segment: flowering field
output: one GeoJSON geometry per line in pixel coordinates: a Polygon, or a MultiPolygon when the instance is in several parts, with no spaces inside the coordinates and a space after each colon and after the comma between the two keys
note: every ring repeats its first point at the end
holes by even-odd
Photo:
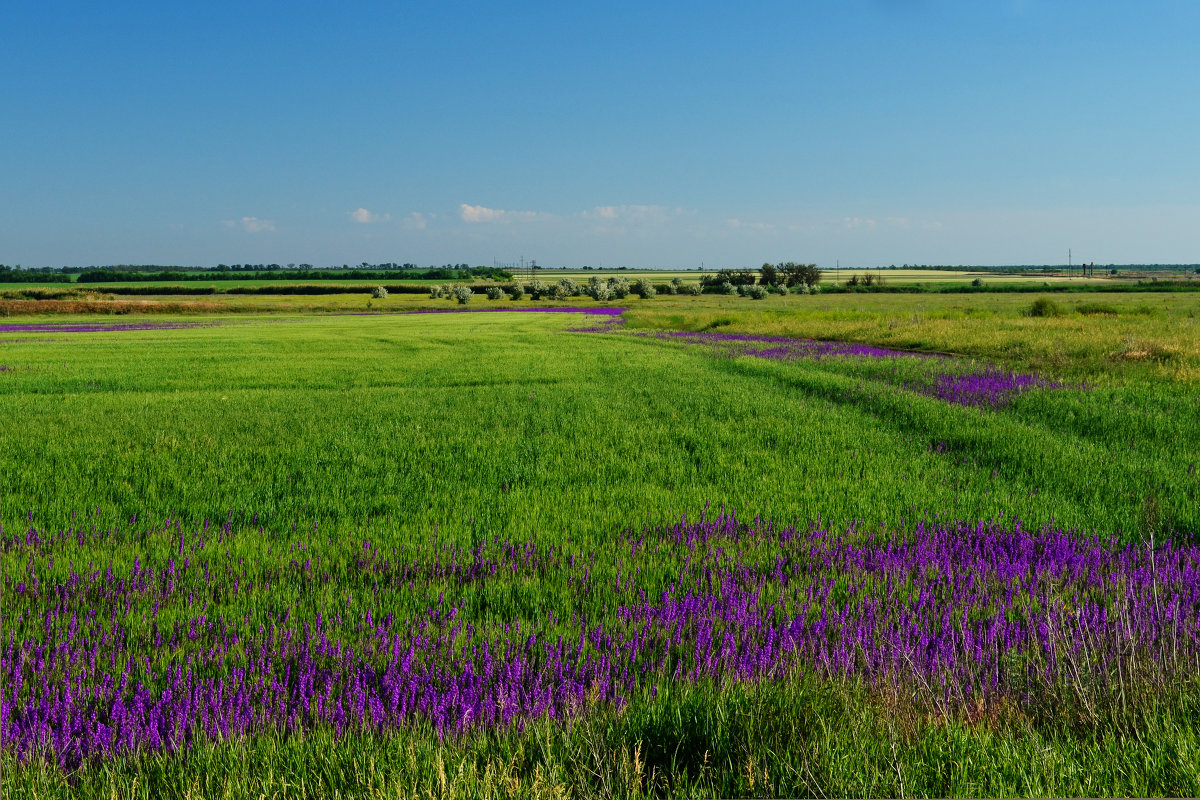
{"type": "Polygon", "coordinates": [[[0,759],[6,795],[711,796],[966,794],[1196,794],[1200,789],[1200,434],[1195,393],[1170,382],[1053,375],[1022,365],[765,335],[663,334],[581,316],[497,313],[225,320],[209,326],[13,328],[0,354],[0,462],[4,469],[0,667],[0,759]]]}

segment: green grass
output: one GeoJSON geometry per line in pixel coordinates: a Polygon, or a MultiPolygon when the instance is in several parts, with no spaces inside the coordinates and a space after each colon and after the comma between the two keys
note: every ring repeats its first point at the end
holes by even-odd
{"type": "Polygon", "coordinates": [[[1168,519],[1184,530],[1199,530],[1195,478],[1186,473],[1200,446],[1196,395],[1172,384],[1144,381],[1030,394],[1004,412],[979,411],[892,389],[912,376],[878,371],[920,367],[866,361],[781,363],[717,359],[651,338],[563,333],[567,316],[486,314],[235,320],[207,329],[85,334],[10,334],[0,388],[8,412],[0,426],[0,456],[8,475],[0,510],[9,525],[31,512],[44,524],[59,524],[73,511],[98,507],[115,517],[173,512],[191,518],[257,514],[271,525],[320,522],[350,529],[391,515],[403,535],[427,531],[435,524],[525,537],[574,525],[598,535],[716,502],[789,517],[888,522],[934,513],[986,518],[1003,513],[1103,531],[1137,531],[1146,497],[1158,496],[1168,519]],[[945,442],[954,457],[931,449],[945,442]]]}
{"type": "Polygon", "coordinates": [[[908,709],[881,706],[877,695],[861,684],[800,681],[719,689],[706,683],[636,700],[624,714],[601,713],[564,726],[543,721],[517,734],[480,733],[440,744],[429,728],[416,728],[384,736],[354,733],[338,738],[325,729],[305,737],[265,734],[246,741],[202,743],[183,756],[142,756],[86,767],[68,781],[56,770],[26,769],[5,795],[22,799],[81,796],[142,798],[237,797],[355,798],[457,797],[844,797],[1195,796],[1200,786],[1200,735],[1192,723],[1200,712],[1194,699],[1164,698],[1128,716],[1127,723],[1138,734],[1118,736],[1082,731],[1060,722],[1038,724],[1022,719],[986,724],[949,720],[930,723],[908,709]]]}
{"type": "MultiPolygon", "coordinates": [[[[131,517],[234,520],[240,556],[253,563],[265,548],[317,527],[323,539],[370,538],[384,548],[433,540],[463,544],[495,536],[595,551],[601,572],[617,568],[611,544],[620,531],[723,504],[774,518],[894,526],[926,516],[985,519],[1004,515],[1140,540],[1149,533],[1194,537],[1200,526],[1200,399],[1195,389],[1197,327],[1186,297],[1104,297],[1105,308],[1036,319],[1021,315],[1032,297],[942,297],[880,296],[629,300],[631,331],[678,328],[815,336],[955,352],[1065,376],[1066,388],[1030,393],[999,411],[962,408],[896,387],[925,376],[928,362],[841,359],[779,363],[747,358],[727,359],[650,336],[571,334],[577,315],[204,316],[214,327],[159,331],[0,334],[0,467],[4,471],[0,515],[5,531],[78,525],[126,525],[131,517]],[[1119,355],[1143,346],[1169,354],[1159,359],[1119,355]]],[[[335,740],[330,731],[202,745],[184,756],[148,756],[86,767],[69,785],[55,770],[2,763],[6,796],[100,795],[137,796],[554,796],[555,792],[693,796],[866,795],[1194,795],[1198,790],[1197,687],[1185,685],[1138,710],[1126,727],[1080,724],[1065,713],[994,720],[942,719],[861,686],[800,680],[733,689],[699,686],[598,714],[574,727],[547,726],[438,743],[427,730],[335,740]]],[[[504,607],[532,614],[566,601],[570,586],[497,586],[504,607]]],[[[60,558],[131,561],[143,546],[132,540],[117,553],[71,552],[60,558]]],[[[3,575],[15,578],[24,565],[5,562],[3,575]]]]}

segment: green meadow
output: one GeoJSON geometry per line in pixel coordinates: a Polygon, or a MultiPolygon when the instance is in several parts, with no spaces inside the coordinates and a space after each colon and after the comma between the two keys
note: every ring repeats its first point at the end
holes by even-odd
{"type": "MultiPolygon", "coordinates": [[[[196,327],[68,333],[44,329],[0,332],[0,522],[9,537],[28,529],[121,528],[130,532],[122,547],[67,543],[42,567],[45,581],[91,561],[123,567],[168,551],[176,534],[152,530],[167,518],[191,529],[224,524],[231,533],[227,563],[266,558],[265,547],[315,541],[317,550],[368,539],[384,549],[421,544],[467,547],[493,539],[592,555],[597,573],[619,580],[621,536],[711,511],[888,534],[923,520],[1020,520],[1140,546],[1154,537],[1194,544],[1200,527],[1200,332],[1192,295],[1144,294],[1056,297],[1057,313],[1035,318],[1027,295],[857,295],[627,299],[624,324],[609,332],[573,332],[596,320],[576,313],[388,313],[453,306],[418,296],[257,298],[249,313],[10,317],[0,323],[175,321],[196,327]],[[948,357],[769,360],[658,336],[663,331],[720,332],[857,342],[948,357]],[[911,388],[928,384],[936,370],[975,370],[985,364],[1038,374],[1054,385],[1021,393],[1006,407],[963,407],[911,388]]],[[[721,686],[700,682],[636,698],[625,709],[603,708],[570,727],[540,719],[519,730],[478,732],[443,740],[420,726],[388,733],[270,732],[232,741],[206,740],[186,752],[127,755],[67,769],[3,757],[4,796],[366,796],[1193,795],[1200,790],[1200,687],[1184,679],[1109,716],[1080,717],[1071,702],[1042,714],[937,714],[915,697],[886,696],[867,683],[809,678],[721,686]]],[[[573,609],[570,583],[525,581],[476,590],[434,583],[396,606],[415,609],[439,590],[520,617],[573,609]]],[[[13,590],[28,564],[6,553],[2,614],[9,631],[20,606],[13,590]]],[[[478,297],[470,308],[529,307],[478,297]]],[[[241,600],[227,600],[232,615],[259,613],[241,600]]],[[[588,599],[595,614],[607,614],[611,598],[588,599]]]]}

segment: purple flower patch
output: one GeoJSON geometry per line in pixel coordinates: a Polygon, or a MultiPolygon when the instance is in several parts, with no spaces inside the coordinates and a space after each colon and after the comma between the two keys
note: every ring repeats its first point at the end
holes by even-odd
{"type": "Polygon", "coordinates": [[[403,314],[492,313],[576,313],[590,315],[617,316],[623,314],[626,309],[622,308],[603,306],[573,307],[547,307],[487,308],[463,308],[421,309],[399,312],[403,314]]]}
{"type": "Polygon", "coordinates": [[[1009,404],[1019,393],[1037,388],[1058,388],[1060,384],[1048,381],[1034,374],[1008,372],[989,366],[983,372],[970,374],[942,374],[937,377],[937,383],[927,393],[946,401],[965,406],[1001,407],[1009,404]]]}
{"type": "Polygon", "coordinates": [[[777,360],[816,359],[833,356],[854,356],[874,358],[917,357],[930,357],[929,354],[903,351],[862,344],[797,338],[733,333],[660,331],[650,335],[666,340],[681,341],[687,344],[707,345],[725,355],[736,356],[744,355],[777,360]],[[770,345],[765,347],[754,347],[758,344],[770,345]]]}
{"type": "Polygon", "coordinates": [[[882,535],[811,524],[779,524],[723,513],[625,534],[613,540],[605,564],[561,544],[494,539],[471,546],[380,547],[367,540],[301,541],[263,553],[261,531],[165,525],[155,531],[24,530],[0,535],[5,561],[25,565],[5,577],[5,639],[0,642],[0,748],[20,762],[43,758],[69,769],[85,760],[186,749],[199,739],[228,739],[269,731],[377,731],[428,724],[439,736],[518,727],[538,718],[563,721],[601,706],[617,707],[672,684],[784,681],[797,674],[885,683],[904,695],[925,695],[944,707],[1026,702],[1031,685],[1108,684],[1154,669],[1162,681],[1190,672],[1200,652],[1200,546],[1160,542],[1153,550],[1053,527],[1028,528],[1016,521],[924,522],[882,535]],[[49,564],[75,545],[120,547],[130,537],[164,536],[158,555],[54,574],[49,564]],[[473,611],[476,588],[509,581],[568,586],[559,601],[473,611]],[[609,611],[598,617],[590,612],[585,598],[603,598],[609,611]],[[306,593],[335,600],[295,602],[306,593]],[[254,617],[229,611],[254,607],[254,617]]]}
{"type": "Polygon", "coordinates": [[[208,322],[146,322],[115,323],[101,322],[71,323],[34,323],[0,324],[0,333],[21,332],[66,333],[111,332],[122,331],[164,330],[208,327],[216,323],[208,322]]]}
{"type": "MultiPolygon", "coordinates": [[[[641,335],[706,347],[715,355],[726,357],[746,356],[777,361],[814,360],[836,357],[851,357],[875,359],[927,359],[932,363],[944,363],[949,367],[956,364],[956,359],[949,355],[898,350],[862,344],[797,338],[728,333],[660,331],[641,335]]],[[[962,406],[996,408],[1007,406],[1020,394],[1028,390],[1061,388],[1062,384],[1051,381],[1034,374],[1007,371],[986,363],[977,371],[958,372],[944,371],[936,373],[926,382],[905,382],[904,388],[962,406]]]]}

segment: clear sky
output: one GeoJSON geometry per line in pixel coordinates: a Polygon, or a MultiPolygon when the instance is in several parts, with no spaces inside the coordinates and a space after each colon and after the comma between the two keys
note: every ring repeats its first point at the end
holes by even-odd
{"type": "Polygon", "coordinates": [[[1063,263],[1068,256],[1099,263],[1200,262],[1200,4],[1192,0],[812,0],[808,2],[404,3],[65,3],[5,0],[0,12],[0,264],[42,265],[397,262],[486,264],[532,258],[545,265],[734,266],[786,260],[849,265],[1063,263]]]}

